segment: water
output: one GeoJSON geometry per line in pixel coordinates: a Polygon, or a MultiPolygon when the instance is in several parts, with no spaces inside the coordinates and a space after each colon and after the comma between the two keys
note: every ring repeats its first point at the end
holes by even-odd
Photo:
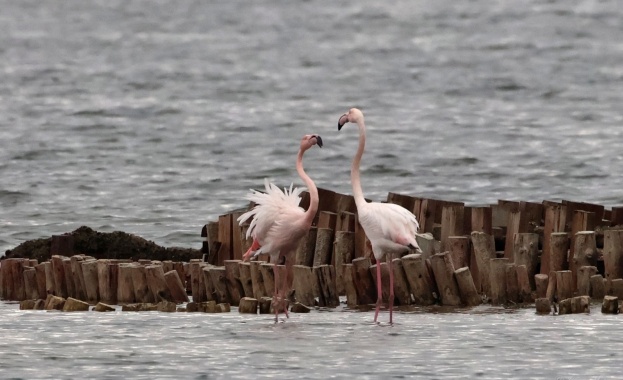
{"type": "MultiPolygon", "coordinates": [[[[623,330],[618,316],[601,314],[598,307],[593,307],[590,315],[537,316],[533,309],[505,310],[483,306],[460,313],[403,312],[396,315],[394,326],[371,324],[372,313],[353,312],[341,309],[292,315],[285,323],[274,324],[271,316],[247,316],[234,312],[226,314],[182,313],[169,314],[154,312],[68,313],[37,311],[18,311],[16,305],[2,304],[1,309],[0,331],[11,331],[0,339],[0,374],[2,378],[49,379],[94,378],[101,379],[126,377],[151,379],[170,378],[203,379],[293,378],[308,379],[346,378],[381,379],[395,378],[458,379],[488,378],[597,379],[619,378],[622,344],[619,338],[623,330]]],[[[382,313],[380,319],[386,322],[388,314],[382,313]]]]}
{"type": "MultiPolygon", "coordinates": [[[[255,1],[79,1],[49,2],[0,0],[0,253],[26,240],[71,231],[84,224],[100,231],[120,230],[137,234],[164,246],[200,247],[200,226],[235,208],[246,206],[243,197],[249,188],[261,187],[266,176],[280,185],[301,184],[293,167],[301,135],[314,132],[322,136],[326,147],[309,151],[304,159],[307,171],[320,187],[350,194],[349,165],[356,148],[356,129],[351,125],[337,133],[337,118],[354,105],[364,110],[369,135],[362,165],[364,194],[374,200],[385,200],[388,191],[479,204],[493,203],[500,199],[537,201],[565,199],[599,203],[609,207],[623,204],[621,168],[623,53],[623,11],[616,0],[492,2],[482,1],[297,2],[255,1]]],[[[354,373],[378,362],[387,373],[405,376],[415,373],[403,371],[405,361],[426,370],[421,377],[474,377],[485,367],[484,376],[499,377],[510,368],[525,368],[508,374],[513,377],[584,374],[593,377],[608,374],[588,371],[609,363],[606,354],[614,345],[596,345],[614,334],[588,334],[620,327],[601,315],[548,319],[533,319],[530,312],[496,316],[410,315],[391,330],[369,326],[370,314],[322,313],[301,316],[275,328],[262,319],[240,322],[239,316],[66,316],[42,313],[19,313],[2,305],[0,320],[12,330],[2,329],[2,342],[33,330],[47,337],[41,344],[56,355],[55,335],[89,322],[93,335],[80,334],[80,351],[93,350],[82,359],[43,360],[26,348],[17,352],[45,362],[46,372],[63,378],[63,371],[94,368],[93,378],[106,376],[102,370],[126,372],[109,364],[127,365],[133,376],[181,373],[181,377],[198,377],[214,366],[238,363],[215,373],[247,369],[240,377],[260,373],[289,376],[312,367],[307,376],[354,373]],[[260,353],[243,362],[256,343],[249,335],[307,345],[295,352],[305,364],[291,364],[284,355],[271,367],[260,353]],[[145,348],[134,338],[146,332],[146,318],[157,328],[175,318],[181,322],[166,346],[145,348]],[[490,362],[484,351],[470,345],[475,331],[485,331],[490,362]],[[420,336],[431,331],[440,334],[472,334],[465,342],[420,336]],[[135,335],[107,339],[118,322],[135,335]],[[460,329],[419,330],[419,326],[465,326],[460,329]],[[120,343],[136,355],[114,357],[120,343]],[[335,342],[350,341],[360,350],[349,352],[335,342]],[[525,343],[535,327],[543,339],[525,343]],[[237,355],[219,348],[239,343],[237,355]],[[340,337],[327,349],[325,335],[340,337]],[[545,361],[534,363],[536,351],[542,353],[545,361]],[[559,340],[566,334],[581,345],[559,340]],[[352,355],[342,363],[334,353],[352,355]],[[523,367],[497,359],[524,361],[523,367]],[[578,359],[585,366],[566,368],[578,359]],[[384,340],[384,352],[372,344],[384,340]],[[369,359],[375,351],[385,360],[369,359]],[[98,325],[94,318],[113,318],[98,325]]],[[[29,378],[37,376],[2,355],[4,368],[29,378]]]]}

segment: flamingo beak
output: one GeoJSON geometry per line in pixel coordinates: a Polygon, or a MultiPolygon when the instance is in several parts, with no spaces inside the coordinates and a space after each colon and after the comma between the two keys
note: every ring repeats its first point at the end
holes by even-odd
{"type": "Polygon", "coordinates": [[[340,131],[343,126],[348,122],[348,114],[344,114],[339,118],[338,123],[338,131],[340,131]]]}
{"type": "Polygon", "coordinates": [[[322,148],[323,147],[323,143],[322,139],[319,135],[315,135],[312,137],[315,137],[318,147],[322,148]]]}

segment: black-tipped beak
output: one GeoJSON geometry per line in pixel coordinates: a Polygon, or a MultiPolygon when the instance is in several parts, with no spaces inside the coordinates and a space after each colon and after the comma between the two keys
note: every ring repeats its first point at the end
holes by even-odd
{"type": "Polygon", "coordinates": [[[323,147],[323,143],[322,138],[318,135],[314,135],[314,136],[316,139],[318,147],[322,148],[323,147]]]}
{"type": "Polygon", "coordinates": [[[338,123],[338,131],[340,131],[343,126],[348,122],[348,114],[344,114],[339,118],[338,123]]]}

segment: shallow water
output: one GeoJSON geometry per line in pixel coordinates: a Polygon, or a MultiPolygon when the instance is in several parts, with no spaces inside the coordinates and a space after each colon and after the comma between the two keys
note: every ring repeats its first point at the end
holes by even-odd
{"type": "MultiPolygon", "coordinates": [[[[84,224],[101,231],[123,230],[167,246],[201,247],[200,228],[221,214],[247,204],[242,200],[248,189],[261,187],[266,176],[280,185],[301,184],[293,167],[299,139],[308,132],[322,135],[326,147],[307,151],[304,166],[320,187],[350,194],[349,165],[356,148],[356,128],[348,127],[337,133],[337,118],[354,105],[365,112],[369,138],[361,167],[365,196],[383,201],[389,191],[481,205],[503,199],[536,201],[565,199],[600,203],[609,207],[623,204],[622,153],[623,11],[616,0],[533,0],[520,2],[456,1],[325,2],[225,1],[0,1],[0,253],[30,239],[68,232],[84,224]]],[[[532,309],[500,314],[399,314],[393,327],[371,325],[372,314],[337,311],[295,315],[286,323],[274,325],[267,316],[140,313],[70,314],[18,311],[15,304],[0,304],[0,378],[32,378],[157,378],[344,377],[499,378],[609,378],[618,374],[621,324],[616,317],[594,314],[551,318],[534,316],[532,309]]]]}
{"type": "Polygon", "coordinates": [[[223,314],[142,312],[74,313],[17,310],[19,305],[2,303],[0,307],[0,354],[0,374],[2,378],[31,379],[89,378],[98,379],[126,377],[155,379],[164,378],[211,379],[220,378],[290,378],[315,379],[360,377],[365,379],[396,378],[470,378],[619,379],[622,345],[619,337],[623,330],[618,316],[601,314],[598,306],[593,307],[590,314],[555,316],[537,316],[532,308],[511,310],[483,306],[457,313],[423,312],[419,309],[396,313],[394,326],[387,325],[387,313],[380,313],[381,325],[372,324],[373,312],[352,312],[342,307],[330,311],[314,310],[308,314],[294,314],[286,321],[275,324],[271,316],[240,315],[234,307],[231,313],[223,314]]]}

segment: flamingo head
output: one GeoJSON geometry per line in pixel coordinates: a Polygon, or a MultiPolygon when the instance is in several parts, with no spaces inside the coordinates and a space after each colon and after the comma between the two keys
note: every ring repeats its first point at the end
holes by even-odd
{"type": "Polygon", "coordinates": [[[301,143],[301,150],[305,151],[315,145],[318,145],[321,149],[323,145],[323,141],[319,135],[312,134],[310,135],[306,135],[302,138],[301,143]]]}
{"type": "Polygon", "coordinates": [[[363,122],[364,118],[363,114],[359,109],[355,108],[351,108],[349,111],[341,116],[338,121],[338,131],[348,122],[354,123],[363,122]]]}

